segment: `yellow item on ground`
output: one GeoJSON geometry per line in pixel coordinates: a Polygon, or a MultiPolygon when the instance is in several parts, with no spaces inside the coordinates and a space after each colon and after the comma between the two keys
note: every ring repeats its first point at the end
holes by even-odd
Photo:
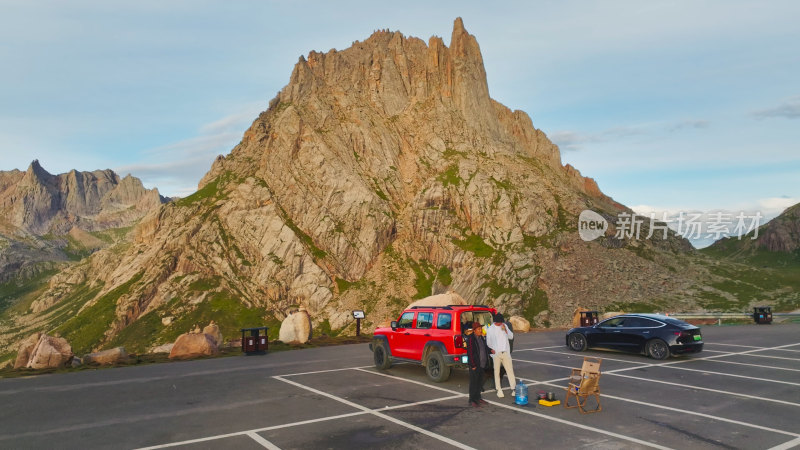
{"type": "Polygon", "coordinates": [[[539,404],[545,406],[549,406],[547,407],[558,405],[561,403],[560,400],[549,401],[541,399],[539,400],[539,404]]]}

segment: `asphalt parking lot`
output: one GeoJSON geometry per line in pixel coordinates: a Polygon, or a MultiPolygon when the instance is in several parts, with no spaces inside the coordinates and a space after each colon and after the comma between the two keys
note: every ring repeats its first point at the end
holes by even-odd
{"type": "Polygon", "coordinates": [[[490,404],[480,408],[467,408],[468,373],[456,370],[446,383],[430,383],[420,366],[399,364],[384,372],[375,371],[366,344],[247,356],[16,379],[0,380],[0,448],[272,448],[499,448],[712,448],[783,449],[800,447],[800,324],[703,327],[705,350],[700,354],[655,361],[641,356],[605,351],[570,352],[565,346],[563,331],[518,334],[513,355],[515,373],[529,384],[531,400],[537,390],[553,391],[562,402],[569,369],[580,367],[584,355],[602,357],[602,412],[584,415],[562,406],[516,406],[509,392],[501,400],[492,390],[483,394],[490,404]]]}

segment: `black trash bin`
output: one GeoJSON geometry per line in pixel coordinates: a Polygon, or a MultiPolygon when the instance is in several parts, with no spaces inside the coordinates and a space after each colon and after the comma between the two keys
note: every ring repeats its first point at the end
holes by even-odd
{"type": "Polygon", "coordinates": [[[580,327],[592,326],[598,322],[599,318],[599,311],[580,311],[580,327]]]}
{"type": "Polygon", "coordinates": [[[754,307],[753,318],[756,324],[772,324],[772,318],[771,307],[767,306],[761,306],[759,307],[754,307]]]}
{"type": "Polygon", "coordinates": [[[268,349],[268,342],[267,331],[269,327],[258,327],[254,328],[244,328],[240,330],[242,334],[241,347],[242,351],[246,354],[264,354],[268,349]],[[244,335],[249,331],[249,336],[244,335]],[[260,333],[263,329],[263,335],[260,333]]]}

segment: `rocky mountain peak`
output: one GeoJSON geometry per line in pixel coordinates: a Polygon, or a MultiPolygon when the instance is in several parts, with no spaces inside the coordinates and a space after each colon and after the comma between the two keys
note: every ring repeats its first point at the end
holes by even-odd
{"type": "Polygon", "coordinates": [[[26,170],[24,180],[24,184],[31,186],[42,185],[53,185],[53,175],[46,171],[40,164],[38,160],[33,160],[26,170]]]}
{"type": "Polygon", "coordinates": [[[758,236],[753,239],[755,233],[751,232],[740,239],[735,237],[724,238],[712,244],[711,248],[723,251],[732,255],[747,256],[759,250],[764,250],[769,252],[794,253],[800,252],[800,202],[786,209],[779,215],[760,227],[758,231],[758,236]]]}
{"type": "Polygon", "coordinates": [[[145,189],[137,178],[129,177],[122,179],[110,169],[87,172],[74,170],[58,175],[52,175],[40,165],[39,160],[33,160],[22,177],[18,178],[15,171],[1,172],[4,182],[0,183],[0,210],[11,225],[37,235],[48,233],[65,234],[76,224],[88,230],[102,229],[115,226],[127,226],[142,216],[145,211],[162,204],[158,192],[145,189]],[[123,212],[133,205],[136,212],[123,212]]]}

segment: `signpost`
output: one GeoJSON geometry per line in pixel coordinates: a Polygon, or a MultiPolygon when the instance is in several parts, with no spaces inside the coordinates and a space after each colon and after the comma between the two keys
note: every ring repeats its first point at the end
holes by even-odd
{"type": "Polygon", "coordinates": [[[365,318],[365,314],[363,310],[354,310],[352,313],[354,318],[355,318],[357,323],[356,334],[358,336],[360,336],[360,323],[361,319],[365,318]]]}

